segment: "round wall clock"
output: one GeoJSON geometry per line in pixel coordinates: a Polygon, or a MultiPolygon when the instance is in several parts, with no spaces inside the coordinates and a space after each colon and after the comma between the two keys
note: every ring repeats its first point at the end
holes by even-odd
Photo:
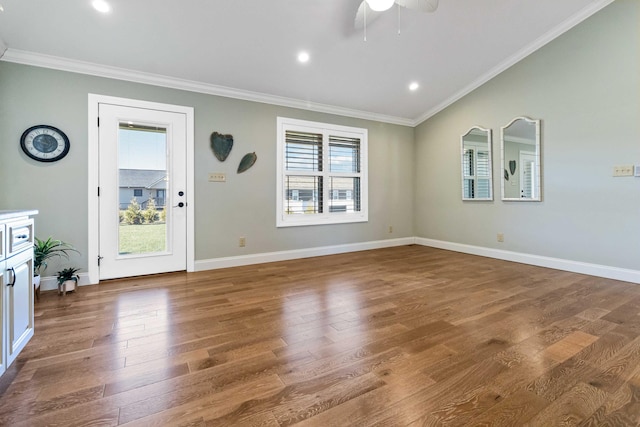
{"type": "Polygon", "coordinates": [[[69,140],[65,133],[54,127],[46,125],[36,125],[25,130],[20,139],[20,144],[23,151],[32,159],[43,162],[52,162],[60,160],[68,154],[70,146],[69,140]]]}

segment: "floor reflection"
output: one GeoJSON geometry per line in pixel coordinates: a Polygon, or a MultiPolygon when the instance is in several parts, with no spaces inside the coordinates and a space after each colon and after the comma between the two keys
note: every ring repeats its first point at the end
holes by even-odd
{"type": "Polygon", "coordinates": [[[297,345],[313,354],[318,354],[322,351],[338,352],[351,348],[358,348],[366,339],[366,334],[349,334],[345,331],[351,328],[359,326],[361,321],[358,312],[363,306],[363,297],[356,289],[340,281],[328,281],[319,286],[314,286],[311,291],[287,296],[282,301],[283,339],[289,346],[297,345]],[[348,340],[342,347],[342,339],[348,340]],[[328,342],[331,346],[327,347],[328,342]]]}

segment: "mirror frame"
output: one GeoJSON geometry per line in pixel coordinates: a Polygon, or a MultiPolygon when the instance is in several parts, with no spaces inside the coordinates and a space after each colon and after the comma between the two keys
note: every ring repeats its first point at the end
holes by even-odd
{"type": "Polygon", "coordinates": [[[541,119],[534,119],[524,116],[519,116],[510,121],[507,125],[501,127],[501,163],[500,161],[501,195],[503,201],[516,201],[531,202],[542,201],[542,187],[541,162],[542,158],[541,149],[541,119]],[[535,185],[535,197],[529,198],[511,198],[505,197],[505,179],[503,176],[503,170],[506,171],[505,164],[505,131],[508,128],[518,120],[522,120],[535,125],[535,154],[536,162],[535,171],[537,178],[535,185]]]}
{"type": "Polygon", "coordinates": [[[461,192],[463,201],[493,201],[494,196],[493,187],[493,166],[492,135],[492,129],[482,127],[477,125],[472,127],[460,137],[460,159],[461,163],[460,167],[461,173],[461,192]],[[475,197],[473,198],[465,197],[464,184],[465,179],[464,166],[464,138],[473,132],[474,130],[478,130],[487,134],[488,155],[488,166],[489,172],[488,176],[489,182],[489,196],[481,198],[475,197]]]}

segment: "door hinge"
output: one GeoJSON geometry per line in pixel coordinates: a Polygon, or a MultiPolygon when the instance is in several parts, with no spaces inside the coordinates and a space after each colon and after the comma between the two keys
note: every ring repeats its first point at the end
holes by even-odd
{"type": "Polygon", "coordinates": [[[97,187],[97,195],[99,198],[100,194],[100,187],[97,187]]]}
{"type": "Polygon", "coordinates": [[[100,124],[100,120],[98,116],[97,118],[97,125],[99,128],[100,124]]]}

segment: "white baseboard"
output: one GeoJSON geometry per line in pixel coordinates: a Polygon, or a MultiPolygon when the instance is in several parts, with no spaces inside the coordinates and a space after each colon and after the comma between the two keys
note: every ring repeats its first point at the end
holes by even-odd
{"type": "MultiPolygon", "coordinates": [[[[57,278],[58,277],[54,276],[41,277],[40,288],[41,291],[56,290],[58,289],[57,284],[57,278]]],[[[80,286],[91,285],[88,273],[79,273],[79,278],[78,285],[80,286]]]]}
{"type": "MultiPolygon", "coordinates": [[[[328,255],[414,244],[509,261],[595,276],[640,284],[640,271],[549,257],[489,248],[419,237],[403,238],[302,249],[226,257],[195,261],[195,271],[201,271],[289,260],[328,255]]],[[[58,289],[55,276],[41,278],[41,291],[58,289]]],[[[79,286],[90,285],[88,273],[80,273],[79,286]]]]}
{"type": "Polygon", "coordinates": [[[224,268],[289,260],[328,255],[399,246],[409,245],[415,243],[415,237],[392,239],[359,243],[320,247],[295,250],[272,252],[201,260],[195,261],[195,271],[201,271],[224,268]]]}
{"type": "Polygon", "coordinates": [[[612,279],[636,283],[640,284],[640,271],[568,260],[522,253],[482,247],[424,238],[415,238],[415,243],[420,245],[493,258],[572,272],[612,279]]]}

